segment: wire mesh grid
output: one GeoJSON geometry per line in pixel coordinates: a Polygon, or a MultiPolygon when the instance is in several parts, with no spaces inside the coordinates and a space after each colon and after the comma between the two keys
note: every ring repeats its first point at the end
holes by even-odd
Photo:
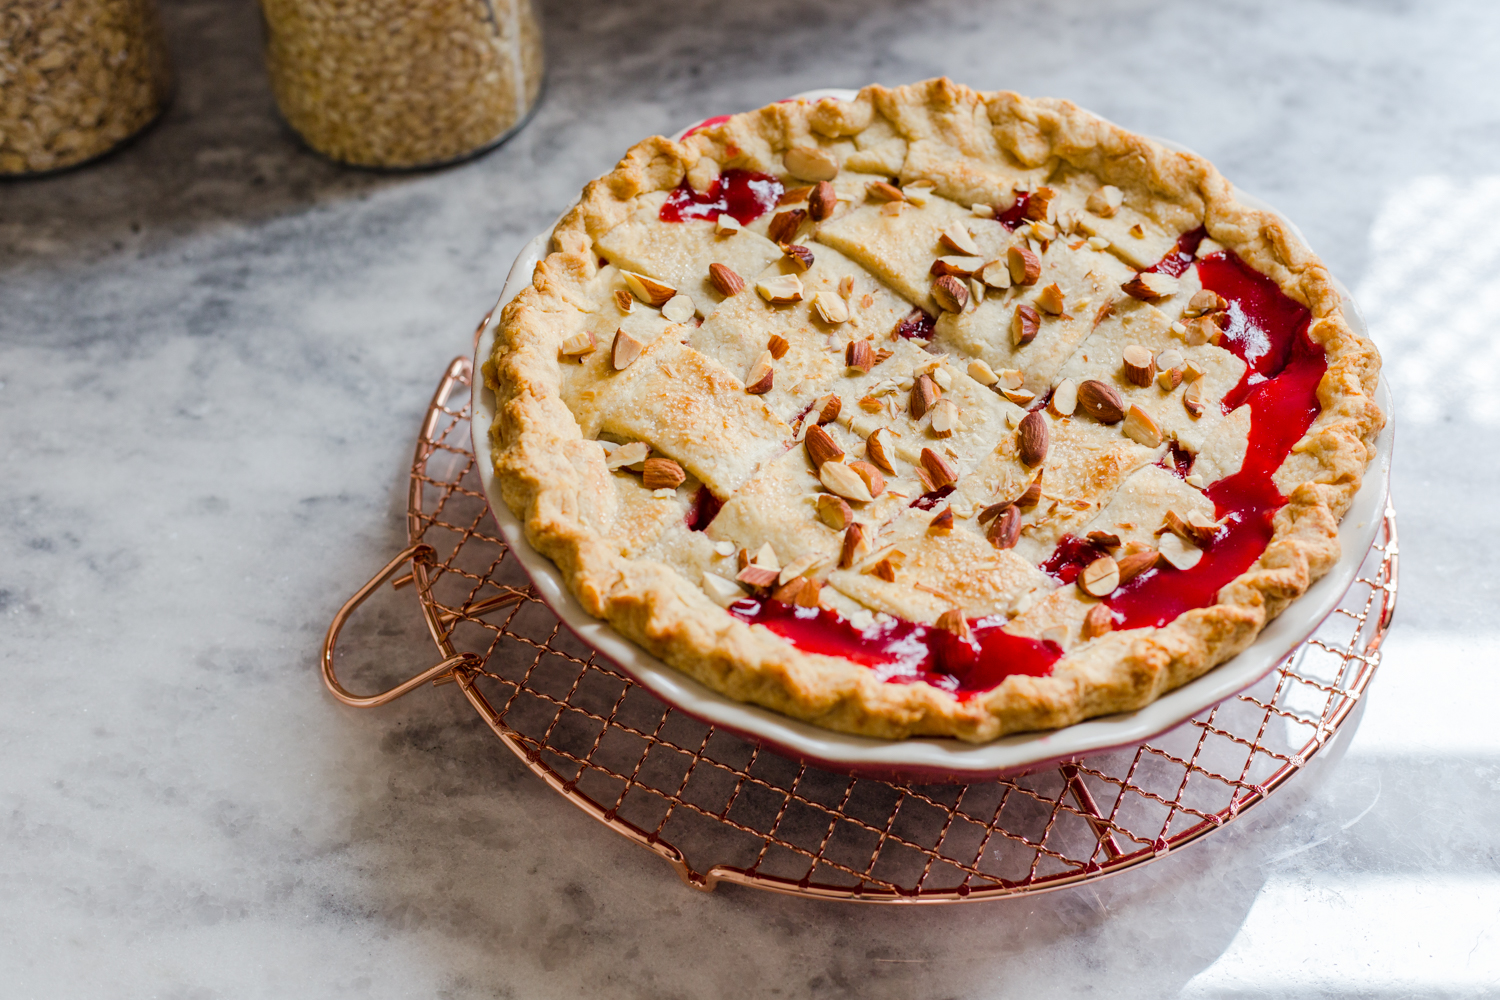
{"type": "Polygon", "coordinates": [[[1003,780],[964,785],[916,786],[840,775],[790,760],[668,707],[571,634],[530,591],[527,576],[500,536],[481,487],[469,435],[470,362],[462,357],[450,364],[424,422],[411,471],[409,547],[347,603],[330,629],[324,655],[325,680],[340,700],[363,707],[384,703],[426,682],[455,682],[500,739],[534,772],[585,812],[667,860],[687,884],[707,891],[723,881],[819,897],[892,902],[935,902],[998,897],[1058,888],[1151,861],[1227,823],[1271,794],[1325,746],[1358,702],[1379,663],[1379,646],[1394,610],[1398,569],[1394,514],[1388,507],[1383,530],[1344,601],[1319,629],[1261,682],[1148,742],[1003,780]],[[364,699],[347,693],[333,675],[333,651],[341,623],[364,598],[409,562],[412,570],[393,583],[416,583],[422,612],[444,660],[391,691],[364,699]]]}

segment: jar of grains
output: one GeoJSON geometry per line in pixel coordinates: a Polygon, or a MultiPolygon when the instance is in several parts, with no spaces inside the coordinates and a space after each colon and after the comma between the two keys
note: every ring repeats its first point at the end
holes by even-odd
{"type": "Polygon", "coordinates": [[[107,152],[151,124],[166,106],[171,88],[168,58],[153,0],[0,0],[0,175],[35,174],[70,167],[107,152]]]}
{"type": "Polygon", "coordinates": [[[276,100],[285,119],[313,149],[336,160],[365,167],[418,168],[454,162],[498,144],[523,123],[538,98],[544,69],[540,31],[530,0],[261,0],[267,28],[267,59],[276,100]]]}

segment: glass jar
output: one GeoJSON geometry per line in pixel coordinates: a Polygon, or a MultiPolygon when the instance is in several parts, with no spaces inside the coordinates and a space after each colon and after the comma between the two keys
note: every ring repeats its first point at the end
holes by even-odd
{"type": "Polygon", "coordinates": [[[274,93],[283,117],[311,148],[335,160],[364,167],[419,168],[452,163],[499,144],[526,120],[539,94],[544,67],[540,30],[530,0],[261,0],[267,31],[266,54],[274,93]]]}
{"type": "Polygon", "coordinates": [[[36,174],[71,167],[107,152],[147,127],[163,111],[170,96],[171,80],[168,59],[154,0],[3,0],[0,4],[0,175],[36,174]]]}

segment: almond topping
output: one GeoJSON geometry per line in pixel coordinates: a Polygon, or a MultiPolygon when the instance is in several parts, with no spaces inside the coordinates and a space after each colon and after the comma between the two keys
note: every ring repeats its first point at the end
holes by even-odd
{"type": "Polygon", "coordinates": [[[612,344],[611,353],[612,364],[615,370],[622,370],[638,358],[644,349],[645,345],[623,330],[618,329],[612,344]]]}
{"type": "Polygon", "coordinates": [[[1050,187],[1040,187],[1031,193],[1026,206],[1025,215],[1028,220],[1043,221],[1049,219],[1051,203],[1056,194],[1050,187]]]}
{"type": "Polygon", "coordinates": [[[654,307],[661,307],[676,294],[676,289],[652,278],[630,271],[621,270],[621,274],[631,293],[643,302],[654,307]]]}
{"type": "Polygon", "coordinates": [[[963,282],[953,275],[943,275],[934,282],[931,293],[938,306],[947,312],[961,313],[969,300],[969,291],[963,282]]]}
{"type": "Polygon", "coordinates": [[[779,571],[781,567],[776,553],[770,542],[765,542],[751,561],[754,565],[779,571]]]}
{"type": "Polygon", "coordinates": [[[1013,389],[1003,388],[1002,393],[1008,400],[1017,405],[1023,407],[1029,407],[1035,400],[1037,394],[1025,389],[1013,389]]]}
{"type": "Polygon", "coordinates": [[[597,345],[596,339],[591,331],[585,331],[565,339],[560,348],[560,354],[569,357],[580,357],[593,352],[597,345]]]}
{"type": "Polygon", "coordinates": [[[1187,308],[1183,312],[1183,317],[1192,318],[1227,309],[1228,303],[1216,293],[1207,289],[1201,289],[1190,298],[1187,308]]]}
{"type": "Polygon", "coordinates": [[[606,468],[611,471],[635,465],[644,462],[650,454],[650,447],[643,442],[629,442],[618,447],[606,458],[606,468]]]}
{"type": "Polygon", "coordinates": [[[1178,279],[1162,273],[1152,272],[1142,272],[1121,285],[1121,289],[1131,296],[1142,301],[1155,302],[1175,294],[1180,286],[1178,279]]]}
{"type": "Polygon", "coordinates": [[[1011,287],[1012,283],[1010,268],[1008,262],[1003,259],[996,259],[982,266],[976,274],[986,285],[993,288],[1002,289],[1011,287]]]}
{"type": "Polygon", "coordinates": [[[1087,211],[1099,217],[1112,218],[1123,202],[1123,192],[1117,187],[1110,185],[1105,185],[1089,195],[1085,205],[1087,211]]]}
{"type": "Polygon", "coordinates": [[[1015,390],[1021,388],[1024,381],[1024,373],[1017,369],[1001,369],[997,374],[997,384],[1003,390],[1015,390]]]}
{"type": "Polygon", "coordinates": [[[685,481],[686,475],[679,464],[669,459],[656,457],[646,459],[643,468],[643,485],[648,489],[675,489],[685,481]]]}
{"type": "Polygon", "coordinates": [[[785,256],[797,271],[806,272],[816,262],[812,251],[807,247],[801,244],[783,243],[781,248],[785,256]]]}
{"type": "Polygon", "coordinates": [[[838,286],[838,294],[847,301],[852,295],[854,288],[854,277],[851,275],[847,275],[840,279],[838,286]]]}
{"type": "Polygon", "coordinates": [[[845,361],[847,367],[857,369],[867,374],[875,365],[874,351],[870,342],[866,341],[853,341],[846,346],[845,361]]]}
{"type": "Polygon", "coordinates": [[[726,608],[744,596],[744,591],[731,581],[714,573],[704,572],[702,578],[703,588],[714,601],[721,606],[726,608]]]}
{"type": "Polygon", "coordinates": [[[1145,234],[1143,226],[1139,223],[1137,223],[1128,230],[1129,235],[1138,239],[1144,238],[1145,234]]]}
{"type": "Polygon", "coordinates": [[[767,343],[767,350],[774,360],[779,360],[785,356],[789,350],[790,346],[789,342],[782,336],[773,334],[769,339],[767,343]]]}
{"type": "Polygon", "coordinates": [[[951,634],[961,639],[970,639],[970,629],[961,609],[957,608],[952,608],[943,612],[936,620],[935,627],[951,634]]]}
{"type": "Polygon", "coordinates": [[[1077,402],[1086,415],[1101,423],[1112,424],[1119,422],[1125,418],[1124,401],[1119,393],[1113,386],[1098,380],[1087,380],[1078,386],[1077,395],[1077,402]]]}
{"type": "Polygon", "coordinates": [[[849,569],[868,549],[863,526],[857,523],[849,523],[844,530],[838,566],[842,569],[849,569]]]}
{"type": "Polygon", "coordinates": [[[817,512],[820,520],[829,527],[838,530],[845,530],[852,522],[853,514],[852,509],[843,498],[824,493],[818,495],[816,503],[817,512]]]}
{"type": "Polygon", "coordinates": [[[1102,598],[1114,591],[1119,584],[1120,576],[1117,562],[1111,556],[1103,556],[1086,565],[1079,574],[1077,581],[1079,588],[1088,595],[1102,598]]]}
{"type": "Polygon", "coordinates": [[[808,198],[810,216],[815,221],[822,221],[830,218],[837,206],[837,195],[833,186],[828,180],[822,180],[812,190],[808,198]]]}
{"type": "Polygon", "coordinates": [[[933,432],[940,438],[950,437],[955,430],[962,428],[956,404],[950,399],[944,398],[937,401],[931,409],[932,417],[930,425],[933,432]]]}
{"type": "Polygon", "coordinates": [[[1014,244],[1007,251],[1007,263],[1012,283],[1016,285],[1032,285],[1039,279],[1041,271],[1040,259],[1032,250],[1020,244],[1014,244]]]}
{"type": "Polygon", "coordinates": [[[1123,584],[1147,571],[1156,567],[1159,559],[1159,551],[1152,549],[1130,553],[1123,556],[1118,560],[1119,582],[1123,584]]]}
{"type": "Polygon", "coordinates": [[[1182,400],[1184,407],[1194,419],[1201,417],[1205,411],[1206,407],[1203,396],[1203,381],[1197,380],[1190,383],[1183,393],[1182,400]]]}
{"type": "Polygon", "coordinates": [[[985,535],[992,546],[998,549],[1012,549],[1019,539],[1021,523],[1021,511],[1014,504],[1007,504],[997,512],[985,535]]]}
{"type": "Polygon", "coordinates": [[[742,231],[743,227],[741,223],[734,217],[726,213],[722,213],[718,215],[716,222],[716,233],[721,236],[732,235],[742,231]]]}
{"type": "Polygon", "coordinates": [[[796,576],[776,588],[771,595],[771,599],[785,604],[807,607],[817,607],[820,587],[815,581],[803,576],[796,576]]]}
{"type": "Polygon", "coordinates": [[[1158,386],[1167,391],[1171,391],[1182,383],[1185,373],[1185,361],[1180,351],[1173,349],[1167,349],[1160,352],[1156,358],[1157,378],[1158,386]]]}
{"type": "Polygon", "coordinates": [[[1046,458],[1049,442],[1049,430],[1047,422],[1040,409],[1028,413],[1021,421],[1017,429],[1017,442],[1018,454],[1025,465],[1032,466],[1038,465],[1046,458]]]}
{"type": "Polygon", "coordinates": [[[1065,378],[1060,381],[1054,389],[1049,404],[1049,408],[1056,415],[1060,417],[1070,416],[1075,412],[1078,401],[1078,386],[1072,379],[1065,378]]]}
{"type": "Polygon", "coordinates": [[[795,209],[778,213],[772,218],[767,231],[767,238],[776,244],[790,243],[808,214],[806,210],[800,209],[795,209]]]}
{"type": "Polygon", "coordinates": [[[787,150],[783,157],[783,165],[792,176],[804,181],[831,181],[839,172],[839,164],[837,158],[831,153],[818,147],[798,146],[787,150]]]}
{"type": "Polygon", "coordinates": [[[634,297],[626,289],[616,289],[613,294],[614,301],[621,312],[628,314],[633,312],[635,301],[634,297]]]}
{"type": "Polygon", "coordinates": [[[904,200],[904,196],[899,188],[884,181],[874,181],[866,185],[868,195],[878,200],[886,202],[899,202],[904,200]]]}
{"type": "Polygon", "coordinates": [[[765,588],[774,584],[778,576],[778,570],[763,567],[752,564],[741,569],[735,579],[755,589],[765,588]]]}
{"type": "Polygon", "coordinates": [[[1065,306],[1064,295],[1058,284],[1054,283],[1045,287],[1038,295],[1035,301],[1036,307],[1042,311],[1054,315],[1060,315],[1064,312],[1065,306]]]}
{"type": "Polygon", "coordinates": [[[951,507],[946,506],[929,522],[928,531],[946,532],[952,530],[954,526],[954,515],[951,507]]]}
{"type": "Polygon", "coordinates": [[[757,282],[756,289],[761,296],[773,304],[785,304],[799,301],[803,298],[804,290],[800,277],[794,273],[770,276],[757,282]]]}
{"type": "Polygon", "coordinates": [[[1205,375],[1205,371],[1195,362],[1188,362],[1184,365],[1183,372],[1183,380],[1190,383],[1198,380],[1205,375]]]}
{"type": "Polygon", "coordinates": [[[1013,344],[1018,347],[1027,345],[1037,336],[1040,326],[1040,315],[1034,307],[1025,303],[1017,304],[1011,325],[1013,344]]]}
{"type": "Polygon", "coordinates": [[[920,454],[921,465],[928,475],[935,489],[939,489],[956,484],[959,478],[957,470],[953,466],[946,458],[929,448],[924,447],[920,454]]]}
{"type": "Polygon", "coordinates": [[[1133,344],[1125,347],[1122,353],[1122,359],[1127,377],[1134,384],[1141,387],[1149,387],[1155,378],[1155,363],[1150,350],[1138,344],[1133,344]]]}
{"type": "Polygon", "coordinates": [[[1162,536],[1160,543],[1160,557],[1178,570],[1187,570],[1193,568],[1201,559],[1203,555],[1202,549],[1185,541],[1173,533],[1162,536]]]}
{"type": "Polygon", "coordinates": [[[885,481],[883,475],[873,464],[863,461],[854,461],[848,465],[864,482],[869,494],[872,499],[885,491],[885,481]]]}
{"type": "Polygon", "coordinates": [[[909,404],[909,410],[913,419],[921,419],[941,396],[941,391],[929,375],[924,374],[918,377],[912,387],[909,404]]]}
{"type": "Polygon", "coordinates": [[[1160,445],[1163,439],[1161,428],[1149,414],[1138,406],[1132,404],[1122,426],[1123,433],[1129,438],[1146,447],[1154,448],[1160,445]]]}
{"type": "Polygon", "coordinates": [[[877,428],[866,438],[866,452],[871,461],[886,472],[893,474],[895,471],[887,450],[886,441],[890,433],[886,428],[877,428]]]}
{"type": "Polygon", "coordinates": [[[848,500],[859,502],[871,502],[873,498],[864,480],[857,471],[837,461],[825,461],[819,469],[819,479],[829,491],[848,500]]]}
{"type": "Polygon", "coordinates": [[[1113,533],[1096,530],[1087,533],[1086,540],[1093,544],[1097,545],[1104,548],[1115,548],[1120,546],[1121,541],[1118,535],[1113,533]]]}
{"type": "Polygon", "coordinates": [[[942,244],[957,253],[972,257],[978,255],[980,251],[971,234],[962,224],[955,221],[950,223],[941,230],[939,239],[942,244]]]}
{"type": "Polygon", "coordinates": [[[814,402],[813,406],[817,416],[818,425],[824,425],[836,420],[842,409],[841,397],[836,394],[828,394],[814,402]]]}
{"type": "Polygon", "coordinates": [[[834,325],[841,324],[849,320],[850,314],[847,302],[842,298],[825,290],[818,292],[814,299],[814,306],[818,314],[824,322],[834,325]]]}
{"type": "Polygon", "coordinates": [[[810,185],[786,189],[777,202],[778,207],[801,202],[808,200],[809,196],[813,189],[810,185]]]}
{"type": "Polygon", "coordinates": [[[762,353],[750,370],[746,378],[745,391],[750,394],[760,395],[770,391],[773,385],[774,373],[772,353],[768,350],[762,353]]]}
{"type": "Polygon", "coordinates": [[[960,278],[968,278],[982,268],[985,263],[983,257],[973,256],[944,256],[936,259],[929,270],[930,274],[937,277],[948,275],[960,278]]]}
{"type": "Polygon", "coordinates": [[[720,294],[727,298],[736,295],[745,288],[745,282],[738,273],[728,266],[721,263],[710,263],[709,268],[709,278],[712,285],[720,294]]]}
{"type": "Polygon", "coordinates": [[[1043,470],[1039,467],[1028,485],[1021,495],[1015,502],[1015,506],[1021,508],[1033,508],[1039,504],[1041,497],[1041,483],[1043,470]]]}
{"type": "Polygon", "coordinates": [[[998,381],[998,377],[986,362],[981,359],[973,359],[967,367],[967,374],[976,381],[987,386],[994,386],[998,381]]]}
{"type": "Polygon", "coordinates": [[[1081,638],[1086,641],[1108,633],[1113,630],[1113,614],[1107,605],[1101,603],[1092,606],[1084,618],[1081,629],[1081,638]]]}
{"type": "Polygon", "coordinates": [[[816,469],[820,469],[826,462],[841,462],[846,453],[829,434],[819,426],[813,425],[807,429],[804,444],[808,459],[816,469]]]}
{"type": "Polygon", "coordinates": [[[696,310],[692,299],[687,294],[677,293],[662,306],[662,315],[672,323],[684,323],[690,320],[694,315],[696,310]]]}
{"type": "Polygon", "coordinates": [[[887,582],[895,583],[896,578],[896,572],[894,564],[888,559],[882,559],[868,570],[869,573],[887,582]]]}
{"type": "Polygon", "coordinates": [[[1212,343],[1217,345],[1222,333],[1220,326],[1209,316],[1204,316],[1190,321],[1186,326],[1184,337],[1185,343],[1190,346],[1199,346],[1212,343]]]}

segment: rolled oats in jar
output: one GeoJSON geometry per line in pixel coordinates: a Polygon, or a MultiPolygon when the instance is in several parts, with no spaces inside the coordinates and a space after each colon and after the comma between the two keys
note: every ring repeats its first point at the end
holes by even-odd
{"type": "Polygon", "coordinates": [[[523,122],[539,95],[543,63],[540,32],[530,0],[261,0],[267,27],[267,59],[276,100],[285,119],[313,149],[334,159],[367,167],[413,168],[456,161],[498,143],[523,122]]]}
{"type": "Polygon", "coordinates": [[[42,173],[76,165],[108,151],[149,125],[162,112],[170,95],[170,74],[166,50],[153,0],[0,0],[0,176],[42,173]]]}

